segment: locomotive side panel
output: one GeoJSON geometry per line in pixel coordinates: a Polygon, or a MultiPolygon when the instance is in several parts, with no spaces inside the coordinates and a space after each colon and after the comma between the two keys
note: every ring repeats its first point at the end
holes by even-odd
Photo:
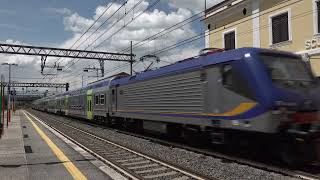
{"type": "Polygon", "coordinates": [[[194,124],[211,125],[209,120],[197,117],[182,117],[176,115],[185,115],[183,114],[193,115],[202,114],[205,109],[205,103],[206,85],[202,78],[202,70],[198,70],[196,71],[188,72],[160,77],[138,82],[120,86],[115,88],[116,92],[112,96],[117,96],[112,98],[116,100],[116,108],[113,108],[114,116],[147,120],[162,121],[189,124],[194,124]]]}
{"type": "Polygon", "coordinates": [[[117,104],[119,112],[132,112],[130,111],[149,113],[195,113],[199,113],[203,112],[204,99],[203,94],[202,87],[202,83],[200,80],[200,71],[196,71],[170,76],[162,77],[123,86],[121,86],[117,89],[118,93],[118,104],[117,104]]]}

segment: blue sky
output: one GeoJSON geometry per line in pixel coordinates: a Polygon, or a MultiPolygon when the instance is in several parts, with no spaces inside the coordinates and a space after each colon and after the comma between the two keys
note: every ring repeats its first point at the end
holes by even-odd
{"type": "Polygon", "coordinates": [[[95,9],[98,5],[106,4],[104,0],[85,0],[81,1],[77,0],[69,0],[65,1],[61,0],[29,0],[25,1],[21,0],[0,0],[0,31],[1,29],[0,38],[1,40],[12,39],[34,44],[57,44],[62,42],[72,35],[72,33],[64,30],[63,19],[63,15],[52,12],[52,8],[61,9],[66,8],[78,13],[85,17],[93,17],[95,9]]]}
{"type": "MultiPolygon", "coordinates": [[[[69,0],[65,1],[61,0],[29,0],[25,1],[21,0],[0,0],[0,31],[1,29],[0,40],[13,39],[33,44],[41,45],[46,44],[57,44],[61,43],[72,35],[72,33],[64,30],[63,19],[62,14],[58,14],[53,12],[54,9],[63,9],[65,8],[77,13],[84,17],[89,18],[93,16],[98,5],[103,5],[107,4],[112,0],[69,0]]],[[[163,1],[156,7],[166,12],[170,11],[167,1],[163,1]]]]}

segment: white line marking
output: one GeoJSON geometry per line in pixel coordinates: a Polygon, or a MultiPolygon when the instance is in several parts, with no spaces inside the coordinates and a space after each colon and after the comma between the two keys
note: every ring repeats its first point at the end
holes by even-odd
{"type": "Polygon", "coordinates": [[[128,175],[131,179],[138,180],[138,179],[133,176],[132,176],[125,171],[120,168],[116,166],[112,163],[100,156],[89,149],[84,147],[85,146],[80,147],[80,144],[77,144],[68,139],[71,138],[65,135],[61,135],[64,133],[59,132],[59,131],[52,128],[27,111],[25,111],[29,114],[36,120],[53,133],[58,137],[64,141],[72,147],[76,147],[76,149],[81,149],[83,150],[78,153],[82,154],[83,153],[85,157],[91,157],[88,159],[96,159],[93,161],[89,161],[91,162],[103,172],[107,174],[109,176],[114,179],[125,180],[129,179],[123,176],[107,165],[101,161],[99,159],[103,159],[104,160],[113,167],[120,171],[126,175],[128,174],[128,175]],[[99,158],[98,160],[97,158],[96,158],[90,154],[93,154],[99,158]]]}
{"type": "MultiPolygon", "coordinates": [[[[90,136],[95,137],[95,138],[113,145],[128,151],[132,153],[150,160],[162,165],[179,172],[196,179],[201,180],[205,180],[205,179],[201,177],[190,173],[182,169],[180,169],[178,168],[163,162],[147,156],[140,153],[132,150],[120,145],[102,138],[99,137],[91,134],[85,131],[78,129],[75,128],[69,125],[69,127],[73,128],[81,132],[90,136]]],[[[108,162],[116,167],[118,167],[112,163],[109,160],[108,162]]]]}

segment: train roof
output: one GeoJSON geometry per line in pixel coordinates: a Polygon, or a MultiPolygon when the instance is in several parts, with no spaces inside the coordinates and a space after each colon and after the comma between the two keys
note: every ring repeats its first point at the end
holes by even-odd
{"type": "Polygon", "coordinates": [[[145,72],[136,75],[115,80],[114,79],[111,83],[112,86],[116,85],[120,85],[132,83],[138,81],[146,80],[152,78],[171,74],[175,74],[187,71],[190,71],[202,68],[203,67],[221,63],[226,62],[233,60],[239,60],[243,59],[244,55],[249,53],[252,54],[256,54],[266,52],[272,53],[276,53],[290,55],[295,55],[295,54],[288,52],[267,49],[255,48],[240,48],[238,49],[232,50],[218,53],[204,56],[200,56],[195,58],[191,58],[179,61],[174,64],[162,67],[158,69],[145,72]]]}
{"type": "Polygon", "coordinates": [[[88,84],[86,87],[71,91],[51,96],[45,98],[50,98],[59,97],[67,95],[79,94],[85,92],[85,90],[93,89],[102,87],[127,84],[148,79],[166,75],[173,74],[199,69],[203,67],[221,63],[226,62],[233,60],[239,60],[243,59],[244,55],[248,53],[253,54],[263,53],[263,52],[284,54],[286,55],[297,56],[296,54],[288,52],[268,49],[254,48],[241,48],[233,50],[218,53],[209,55],[190,58],[177,62],[171,65],[165,66],[155,70],[152,70],[134,75],[135,76],[130,76],[114,78],[107,78],[88,84]]]}

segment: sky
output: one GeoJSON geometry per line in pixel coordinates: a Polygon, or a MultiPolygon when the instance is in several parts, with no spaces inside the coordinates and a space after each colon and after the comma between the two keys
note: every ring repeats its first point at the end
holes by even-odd
{"type": "MultiPolygon", "coordinates": [[[[0,43],[20,44],[51,47],[94,50],[98,51],[117,52],[126,52],[131,40],[135,44],[165,29],[191,17],[204,10],[204,0],[111,0],[70,0],[66,1],[60,0],[30,0],[26,1],[20,0],[0,0],[0,43]],[[82,34],[96,21],[96,22],[86,34],[82,34]]],[[[51,82],[62,83],[69,82],[72,89],[80,87],[82,76],[84,80],[84,84],[97,80],[95,72],[84,73],[82,68],[91,67],[99,67],[97,61],[87,60],[77,60],[57,58],[47,58],[47,64],[58,62],[62,66],[66,66],[62,72],[57,72],[52,69],[45,69],[45,73],[57,74],[53,76],[44,76],[40,74],[40,57],[15,55],[2,55],[0,57],[0,63],[7,62],[14,63],[18,63],[19,67],[13,67],[12,73],[13,81],[26,82],[51,82]]],[[[202,33],[205,27],[198,17],[193,23],[188,23],[183,26],[166,33],[159,37],[146,41],[133,49],[137,59],[142,56],[148,54],[155,54],[160,57],[161,63],[154,63],[154,68],[159,67],[190,57],[197,55],[200,49],[204,48],[204,37],[192,42],[169,50],[164,49],[177,43],[202,33]]],[[[113,62],[105,62],[106,77],[122,71],[129,72],[128,64],[113,62]]],[[[140,62],[133,65],[136,72],[142,71],[148,66],[150,62],[140,62]]],[[[4,74],[7,80],[8,69],[4,66],[0,66],[0,74],[4,74]]],[[[207,0],[207,8],[213,5],[223,0],[207,0]]]]}

